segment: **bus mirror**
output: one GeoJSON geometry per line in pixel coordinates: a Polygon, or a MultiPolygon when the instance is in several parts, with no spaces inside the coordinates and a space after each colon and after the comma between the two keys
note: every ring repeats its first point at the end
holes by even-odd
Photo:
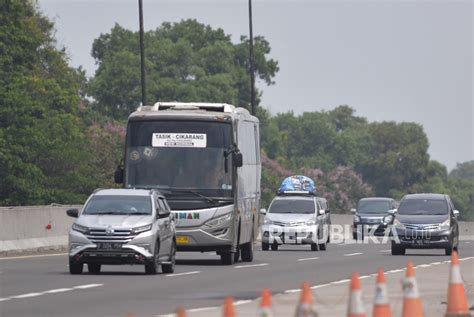
{"type": "Polygon", "coordinates": [[[241,152],[234,152],[233,155],[233,163],[235,167],[242,167],[243,165],[243,157],[241,152]]]}
{"type": "Polygon", "coordinates": [[[124,173],[123,169],[122,169],[119,165],[115,171],[114,176],[115,183],[119,184],[123,183],[124,173]]]}

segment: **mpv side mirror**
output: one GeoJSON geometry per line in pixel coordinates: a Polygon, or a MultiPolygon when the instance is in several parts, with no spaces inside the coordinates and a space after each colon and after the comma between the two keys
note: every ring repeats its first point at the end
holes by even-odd
{"type": "Polygon", "coordinates": [[[233,163],[235,167],[242,167],[243,165],[243,157],[241,152],[233,152],[233,163]]]}
{"type": "Polygon", "coordinates": [[[453,213],[455,217],[458,217],[460,213],[458,210],[454,210],[453,213]]]}
{"type": "Polygon", "coordinates": [[[266,215],[265,214],[267,213],[266,209],[262,208],[261,210],[260,208],[260,214],[266,215]]]}
{"type": "Polygon", "coordinates": [[[124,183],[123,182],[124,174],[124,170],[119,165],[115,171],[114,176],[115,183],[120,184],[124,183]]]}
{"type": "Polygon", "coordinates": [[[66,212],[68,216],[75,218],[78,218],[79,214],[79,210],[76,208],[71,208],[73,209],[68,209],[66,212]]]}
{"type": "Polygon", "coordinates": [[[170,212],[170,211],[157,208],[157,217],[160,218],[165,218],[169,217],[171,213],[170,212]]]}
{"type": "Polygon", "coordinates": [[[390,209],[392,210],[388,210],[387,212],[389,215],[393,215],[397,213],[397,209],[390,209]]]}
{"type": "Polygon", "coordinates": [[[356,209],[355,208],[351,208],[350,211],[351,213],[355,214],[356,213],[356,209]]]}

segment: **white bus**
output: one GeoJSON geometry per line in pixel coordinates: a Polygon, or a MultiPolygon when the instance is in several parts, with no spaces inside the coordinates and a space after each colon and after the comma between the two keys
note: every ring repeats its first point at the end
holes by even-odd
{"type": "Polygon", "coordinates": [[[124,184],[125,188],[149,188],[157,189],[165,195],[177,222],[176,242],[178,251],[215,251],[220,256],[222,264],[230,265],[239,260],[249,262],[253,260],[254,243],[257,236],[259,220],[261,167],[259,137],[259,121],[245,109],[226,104],[212,103],[193,103],[159,102],[152,106],[142,106],[129,116],[127,130],[124,166],[116,171],[116,181],[124,184]]]}

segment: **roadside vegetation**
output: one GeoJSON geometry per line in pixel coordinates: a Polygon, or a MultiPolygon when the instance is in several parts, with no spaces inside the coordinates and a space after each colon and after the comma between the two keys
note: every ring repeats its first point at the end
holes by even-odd
{"type": "MultiPolygon", "coordinates": [[[[58,203],[81,203],[96,187],[111,187],[115,168],[122,158],[126,118],[140,102],[140,76],[138,34],[116,25],[109,33],[99,35],[92,45],[92,54],[98,66],[94,77],[88,78],[82,69],[70,68],[64,47],[59,49],[54,37],[54,25],[29,0],[3,0],[0,4],[0,205],[28,205],[58,203]]],[[[443,164],[430,159],[428,152],[429,141],[420,124],[408,122],[369,122],[366,118],[357,116],[351,106],[341,105],[329,111],[270,114],[261,103],[261,91],[257,91],[258,115],[261,121],[262,173],[263,206],[267,205],[284,176],[302,173],[315,179],[319,192],[329,200],[335,212],[348,212],[358,199],[365,196],[389,196],[399,199],[406,193],[421,192],[437,192],[450,194],[464,219],[474,220],[474,161],[461,163],[449,173],[443,164]]],[[[146,48],[147,97],[150,102],[164,100],[226,102],[245,107],[250,104],[248,53],[248,38],[243,36],[236,43],[221,29],[214,29],[195,20],[185,20],[178,23],[165,23],[145,34],[146,48]]],[[[278,62],[270,58],[270,44],[261,36],[255,39],[256,74],[260,84],[272,85],[279,69],[278,62]]]]}

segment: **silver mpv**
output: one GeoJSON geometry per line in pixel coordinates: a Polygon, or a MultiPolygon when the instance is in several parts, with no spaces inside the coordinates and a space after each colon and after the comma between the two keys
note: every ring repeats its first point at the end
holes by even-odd
{"type": "Polygon", "coordinates": [[[81,274],[83,270],[83,264],[87,264],[89,273],[95,274],[100,273],[101,265],[140,264],[145,265],[145,274],[156,274],[160,265],[163,273],[173,273],[175,265],[176,241],[174,216],[171,212],[164,196],[159,192],[155,190],[123,189],[101,189],[95,191],[88,199],[80,212],[76,209],[67,209],[67,215],[78,218],[73,224],[69,233],[69,269],[71,274],[81,274]]]}

